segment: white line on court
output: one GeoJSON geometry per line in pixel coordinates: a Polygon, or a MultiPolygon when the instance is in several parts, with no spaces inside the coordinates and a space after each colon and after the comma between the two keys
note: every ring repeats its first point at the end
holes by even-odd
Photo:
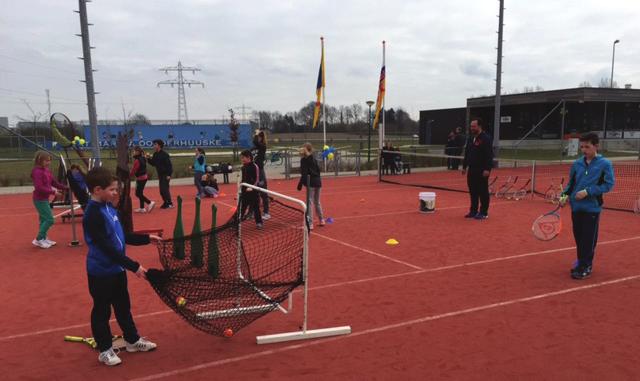
{"type": "MultiPolygon", "coordinates": [[[[330,288],[340,287],[348,285],[377,281],[399,277],[422,274],[432,272],[444,271],[457,268],[466,267],[497,262],[553,253],[570,250],[574,250],[575,246],[561,248],[527,253],[503,257],[452,265],[428,269],[420,269],[413,271],[379,276],[324,285],[310,287],[308,291],[315,291],[330,288]]],[[[21,338],[28,337],[57,332],[66,331],[78,328],[90,327],[89,323],[79,324],[30,332],[0,337],[0,342],[21,338]]],[[[604,245],[620,243],[637,240],[640,240],[640,236],[599,242],[599,245],[604,245]]],[[[145,318],[172,312],[171,308],[165,310],[135,315],[135,319],[145,318]]],[[[115,318],[110,321],[115,323],[115,318]]]]}
{"type": "Polygon", "coordinates": [[[640,279],[640,274],[607,281],[529,296],[460,310],[453,311],[441,314],[428,316],[355,332],[349,335],[337,336],[316,341],[306,342],[254,353],[205,363],[194,366],[182,368],[134,379],[131,381],[143,381],[159,379],[223,365],[289,351],[323,344],[336,341],[340,341],[390,330],[447,318],[464,315],[527,302],[544,299],[556,296],[577,292],[640,279]]]}
{"type": "Polygon", "coordinates": [[[314,235],[339,244],[379,257],[384,259],[404,265],[412,268],[418,270],[424,270],[420,267],[407,262],[396,259],[382,254],[347,243],[343,241],[332,238],[315,232],[311,233],[314,235]]]}

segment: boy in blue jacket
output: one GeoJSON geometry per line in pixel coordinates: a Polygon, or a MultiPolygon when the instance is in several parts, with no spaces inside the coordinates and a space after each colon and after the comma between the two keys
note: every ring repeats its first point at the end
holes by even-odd
{"type": "Polygon", "coordinates": [[[572,209],[572,218],[573,232],[577,248],[578,261],[575,267],[571,269],[571,276],[575,279],[585,279],[591,276],[594,255],[598,236],[599,218],[603,202],[603,194],[608,192],[614,187],[614,174],[611,162],[598,153],[599,137],[593,133],[588,133],[580,137],[580,148],[583,155],[574,162],[570,171],[569,184],[562,194],[568,196],[563,198],[562,202],[568,198],[572,209]]]}
{"type": "Polygon", "coordinates": [[[93,300],[93,308],[91,314],[91,329],[100,353],[97,360],[109,366],[121,364],[121,360],[112,348],[112,336],[109,323],[112,305],[118,323],[122,330],[128,352],[149,351],[156,348],[156,344],[139,336],[131,314],[125,269],[135,273],[139,278],[145,278],[146,269],[125,255],[125,244],[142,245],[162,239],[154,235],[125,234],[118,218],[118,213],[111,203],[117,196],[117,179],[106,168],[96,167],[87,173],[86,182],[92,196],[84,212],[83,220],[84,238],[89,250],[86,263],[89,291],[93,300]]]}

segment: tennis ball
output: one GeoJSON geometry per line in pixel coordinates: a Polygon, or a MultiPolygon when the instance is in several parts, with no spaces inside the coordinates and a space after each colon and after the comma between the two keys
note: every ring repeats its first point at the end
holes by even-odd
{"type": "Polygon", "coordinates": [[[334,153],[329,153],[327,156],[327,157],[329,160],[333,160],[334,158],[334,153]]]}
{"type": "Polygon", "coordinates": [[[80,144],[80,145],[84,145],[86,144],[86,140],[85,139],[81,139],[79,140],[80,144]]]}
{"type": "Polygon", "coordinates": [[[80,139],[80,137],[78,136],[74,136],[73,140],[75,141],[79,141],[80,139]]]}
{"type": "Polygon", "coordinates": [[[325,151],[329,149],[329,146],[328,145],[324,145],[323,147],[323,151],[324,149],[325,151]]]}
{"type": "Polygon", "coordinates": [[[226,328],[223,333],[225,337],[229,338],[233,336],[234,333],[232,329],[230,328],[226,328]]]}
{"type": "Polygon", "coordinates": [[[183,297],[181,296],[176,298],[176,302],[177,306],[181,308],[185,306],[187,304],[187,300],[183,297]]]}

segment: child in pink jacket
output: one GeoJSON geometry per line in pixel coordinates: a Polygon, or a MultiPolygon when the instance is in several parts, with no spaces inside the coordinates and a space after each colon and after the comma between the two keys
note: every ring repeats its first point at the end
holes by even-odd
{"type": "Polygon", "coordinates": [[[34,186],[33,197],[33,201],[39,215],[39,229],[37,237],[32,241],[32,245],[45,249],[49,248],[57,243],[48,239],[47,234],[48,230],[54,223],[54,219],[49,202],[49,197],[58,193],[67,187],[56,180],[48,168],[52,159],[49,153],[42,151],[38,151],[35,156],[35,164],[31,174],[34,186]]]}

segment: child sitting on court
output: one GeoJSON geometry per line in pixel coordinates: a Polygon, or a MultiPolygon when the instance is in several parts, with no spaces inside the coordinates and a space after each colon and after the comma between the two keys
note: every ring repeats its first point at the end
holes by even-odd
{"type": "Polygon", "coordinates": [[[53,195],[60,194],[62,190],[68,188],[57,181],[49,170],[49,166],[52,159],[50,154],[44,151],[38,151],[35,156],[34,163],[34,168],[32,169],[31,176],[34,185],[33,198],[33,202],[38,212],[39,218],[39,230],[37,236],[32,242],[33,245],[44,249],[48,249],[57,243],[47,238],[47,232],[54,223],[54,219],[49,202],[49,197],[53,195]]]}
{"type": "Polygon", "coordinates": [[[126,352],[150,351],[156,348],[156,344],[139,336],[130,311],[130,300],[125,269],[135,273],[139,278],[146,278],[146,269],[136,262],[126,256],[125,244],[142,245],[162,239],[155,235],[125,234],[118,218],[118,213],[110,202],[118,198],[117,187],[117,179],[105,167],[96,167],[89,171],[86,177],[86,182],[91,194],[91,198],[84,213],[83,220],[84,238],[89,250],[86,262],[88,277],[89,291],[93,301],[93,308],[91,314],[91,328],[100,353],[97,360],[109,366],[120,365],[121,360],[112,348],[112,336],[109,323],[112,306],[126,342],[126,352]]]}
{"type": "Polygon", "coordinates": [[[219,194],[219,189],[216,178],[213,173],[205,173],[201,178],[201,184],[206,197],[210,197],[217,198],[219,194]]]}
{"type": "MultiPolygon", "coordinates": [[[[259,196],[257,191],[247,187],[243,187],[240,200],[241,206],[241,216],[243,220],[248,207],[253,212],[257,228],[262,229],[263,225],[262,217],[259,208],[259,196]]],[[[241,152],[240,157],[242,164],[242,175],[241,182],[257,186],[260,177],[259,172],[259,168],[253,161],[253,156],[250,150],[245,150],[241,152]]]]}

